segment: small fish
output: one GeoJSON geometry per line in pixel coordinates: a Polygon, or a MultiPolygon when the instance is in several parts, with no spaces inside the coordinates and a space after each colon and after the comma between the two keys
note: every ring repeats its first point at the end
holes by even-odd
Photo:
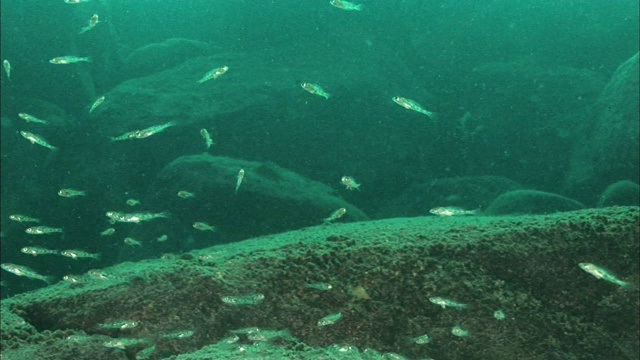
{"type": "Polygon", "coordinates": [[[137,246],[142,247],[142,243],[139,241],[130,237],[127,237],[122,241],[126,244],[132,246],[137,246]]]}
{"type": "Polygon", "coordinates": [[[204,75],[201,79],[196,82],[199,84],[212,79],[216,79],[225,73],[229,70],[229,66],[224,66],[211,70],[204,75]]]}
{"type": "Polygon", "coordinates": [[[167,241],[168,239],[168,235],[164,234],[160,236],[156,239],[156,241],[161,242],[167,241]]]}
{"type": "Polygon", "coordinates": [[[79,33],[81,34],[92,29],[100,22],[98,14],[94,14],[88,21],[88,25],[85,27],[83,27],[79,33]]]}
{"type": "Polygon", "coordinates": [[[82,196],[86,196],[86,192],[85,191],[72,189],[64,188],[66,189],[60,189],[57,194],[62,197],[66,197],[68,198],[82,196]]]}
{"type": "Polygon", "coordinates": [[[52,64],[69,64],[81,62],[91,62],[91,61],[90,57],[79,57],[68,55],[70,56],[67,56],[55,57],[48,61],[52,64]]]}
{"type": "Polygon", "coordinates": [[[74,259],[83,258],[88,258],[99,259],[101,258],[101,254],[97,253],[91,253],[80,250],[68,249],[69,250],[64,250],[60,252],[60,255],[74,259]]]}
{"type": "Polygon", "coordinates": [[[80,283],[81,281],[80,277],[73,275],[71,275],[67,274],[69,275],[65,275],[61,278],[65,281],[73,284],[74,283],[80,283]]]}
{"type": "Polygon", "coordinates": [[[117,141],[135,139],[141,139],[146,138],[163,131],[170,127],[175,126],[177,123],[172,121],[164,124],[152,126],[148,128],[141,130],[135,130],[127,132],[119,136],[109,138],[113,141],[117,141]]]}
{"type": "Polygon", "coordinates": [[[630,283],[623,281],[619,279],[610,272],[603,268],[597,265],[590,263],[578,263],[579,267],[586,272],[592,275],[598,279],[601,279],[614,284],[624,287],[629,287],[630,283]]]}
{"type": "Polygon", "coordinates": [[[335,7],[345,10],[349,10],[353,11],[353,10],[357,11],[361,11],[362,9],[362,4],[356,4],[343,0],[331,0],[329,3],[335,7]]]}
{"type": "Polygon", "coordinates": [[[11,66],[10,62],[6,59],[4,60],[3,61],[3,67],[7,76],[8,79],[10,79],[11,70],[11,66]]]}
{"type": "Polygon", "coordinates": [[[328,224],[342,217],[346,212],[347,211],[346,208],[340,208],[332,213],[328,218],[323,219],[323,223],[326,224],[328,224]]]}
{"type": "Polygon", "coordinates": [[[471,215],[475,215],[478,213],[478,209],[472,210],[467,210],[457,207],[437,207],[429,210],[429,213],[440,216],[452,216],[471,215]]]}
{"type": "Polygon", "coordinates": [[[102,280],[108,280],[113,278],[113,276],[101,270],[96,269],[92,269],[87,272],[87,273],[90,277],[95,279],[102,280]]]}
{"type": "Polygon", "coordinates": [[[198,230],[205,231],[215,231],[216,229],[215,227],[206,223],[202,222],[194,222],[192,226],[196,229],[198,230]]]}
{"type": "Polygon", "coordinates": [[[429,301],[437,305],[440,305],[443,309],[447,306],[458,308],[466,308],[469,306],[466,304],[464,304],[440,297],[431,297],[430,296],[429,301]]]}
{"type": "Polygon", "coordinates": [[[89,110],[89,113],[91,113],[99,106],[104,102],[105,98],[105,96],[102,96],[100,97],[94,101],[94,102],[91,106],[89,110]]]}
{"type": "Polygon", "coordinates": [[[419,336],[409,339],[412,340],[410,341],[416,344],[421,345],[430,343],[431,340],[428,334],[424,334],[419,336]]]}
{"type": "Polygon", "coordinates": [[[114,322],[102,323],[98,324],[98,328],[107,329],[130,329],[138,327],[140,324],[140,322],[133,320],[119,320],[114,322]]]}
{"type": "Polygon", "coordinates": [[[57,250],[49,249],[41,247],[33,246],[29,246],[31,247],[25,247],[21,248],[21,252],[27,254],[35,256],[42,255],[58,255],[59,251],[57,250]]]}
{"type": "Polygon", "coordinates": [[[193,193],[188,191],[182,190],[177,193],[178,196],[184,199],[193,197],[196,195],[193,193]]]}
{"type": "Polygon", "coordinates": [[[263,294],[257,293],[251,293],[246,295],[234,296],[225,296],[221,297],[221,301],[226,304],[231,305],[255,305],[263,301],[265,297],[263,294]]]}
{"type": "Polygon", "coordinates": [[[159,125],[152,126],[142,130],[135,131],[132,138],[140,139],[149,137],[150,136],[154,135],[163,131],[170,127],[175,126],[177,123],[173,121],[167,123],[159,125]]]}
{"type": "Polygon", "coordinates": [[[457,325],[452,328],[451,333],[456,336],[461,337],[465,337],[469,335],[469,331],[464,329],[461,327],[457,325]]]}
{"type": "Polygon", "coordinates": [[[140,204],[140,201],[136,199],[129,199],[125,201],[128,206],[135,206],[140,204]]]}
{"type": "Polygon", "coordinates": [[[393,101],[399,105],[407,109],[415,111],[426,115],[430,118],[434,120],[437,118],[437,114],[433,112],[429,111],[425,109],[419,104],[413,100],[402,97],[397,96],[392,98],[393,101]]]}
{"type": "Polygon", "coordinates": [[[499,320],[503,320],[506,319],[506,315],[502,310],[498,309],[499,310],[494,311],[493,315],[495,319],[499,320]]]}
{"type": "Polygon", "coordinates": [[[357,183],[352,177],[348,176],[343,176],[341,179],[341,183],[346,186],[346,189],[349,190],[355,190],[353,189],[359,190],[361,184],[357,183]]]}
{"type": "Polygon", "coordinates": [[[203,128],[203,129],[200,130],[200,133],[203,138],[205,141],[206,148],[209,149],[214,143],[212,139],[208,130],[203,128]]]}
{"type": "Polygon", "coordinates": [[[342,316],[341,311],[337,313],[328,315],[318,320],[317,325],[317,326],[321,327],[324,326],[331,325],[337,322],[342,316]]]}
{"type": "Polygon", "coordinates": [[[332,289],[333,287],[331,284],[322,282],[318,282],[316,283],[309,283],[305,284],[305,287],[319,290],[324,291],[326,291],[332,289]]]}
{"type": "Polygon", "coordinates": [[[49,144],[45,139],[38,135],[25,131],[20,131],[20,133],[24,138],[28,140],[33,144],[37,144],[50,149],[53,150],[57,150],[57,147],[54,146],[49,144]]]}
{"type": "Polygon", "coordinates": [[[240,186],[244,178],[245,174],[245,173],[244,169],[240,169],[237,176],[237,180],[235,189],[235,193],[237,193],[240,186]]]}
{"type": "Polygon", "coordinates": [[[125,351],[127,347],[143,344],[148,342],[150,340],[143,338],[116,338],[103,342],[103,346],[110,348],[117,348],[125,351]]]}
{"type": "Polygon", "coordinates": [[[196,332],[192,330],[177,330],[171,332],[165,333],[160,335],[161,338],[185,338],[193,336],[196,332]]]}
{"type": "Polygon", "coordinates": [[[308,92],[312,94],[324,97],[325,99],[329,99],[331,95],[325,91],[324,90],[321,86],[316,84],[306,82],[302,82],[304,83],[301,83],[301,87],[308,92]]]}
{"type": "Polygon", "coordinates": [[[77,4],[91,1],[89,0],[64,0],[65,3],[70,4],[77,4]]]}
{"type": "Polygon", "coordinates": [[[9,219],[14,221],[21,222],[40,222],[40,220],[36,218],[30,217],[25,215],[17,214],[13,214],[9,216],[9,219]]]}
{"type": "Polygon", "coordinates": [[[46,226],[33,226],[35,227],[30,227],[25,230],[26,234],[39,235],[46,234],[59,233],[63,233],[63,229],[61,228],[57,228],[46,226]]]}
{"type": "Polygon", "coordinates": [[[114,234],[116,230],[113,228],[108,228],[106,229],[99,234],[102,236],[110,236],[114,234]]]}
{"type": "Polygon", "coordinates": [[[14,264],[10,263],[0,263],[0,268],[19,276],[24,276],[28,278],[40,280],[44,281],[48,284],[52,283],[56,279],[51,276],[45,276],[38,273],[34,270],[28,267],[14,264]]]}
{"type": "Polygon", "coordinates": [[[19,117],[27,122],[30,122],[43,124],[47,124],[48,122],[44,120],[42,120],[32,115],[25,113],[19,113],[18,115],[19,117]]]}
{"type": "Polygon", "coordinates": [[[106,216],[110,218],[114,222],[137,223],[154,219],[161,218],[167,218],[170,216],[168,212],[154,213],[125,213],[113,211],[106,212],[106,216]]]}

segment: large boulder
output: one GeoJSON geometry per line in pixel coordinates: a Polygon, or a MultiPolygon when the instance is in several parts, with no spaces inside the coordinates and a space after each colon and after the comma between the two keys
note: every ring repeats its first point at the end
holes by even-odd
{"type": "Polygon", "coordinates": [[[640,204],[639,196],[640,190],[638,183],[628,180],[623,180],[614,183],[608,186],[601,195],[597,204],[599,207],[616,206],[639,206],[640,204]]]}
{"type": "Polygon", "coordinates": [[[336,222],[368,220],[367,215],[341,198],[332,194],[333,189],[325,185],[305,178],[273,163],[262,163],[203,154],[183,156],[176,159],[161,170],[153,183],[148,196],[144,198],[143,204],[159,211],[166,211],[170,214],[168,219],[156,221],[149,227],[137,226],[130,234],[134,237],[154,241],[158,236],[167,235],[170,240],[164,245],[156,243],[155,249],[173,250],[207,246],[214,243],[229,242],[250,237],[280,232],[320,224],[336,210],[344,207],[348,212],[336,222]],[[194,222],[202,222],[215,227],[214,231],[204,231],[193,228],[194,222]],[[237,179],[240,168],[244,170],[245,175],[239,187],[237,179]],[[182,191],[190,193],[181,197],[177,194],[182,191]]]}
{"type": "Polygon", "coordinates": [[[639,159],[639,140],[638,136],[639,110],[638,100],[639,96],[639,71],[638,52],[619,67],[600,95],[593,109],[592,115],[584,124],[575,138],[573,145],[571,160],[571,169],[566,182],[567,192],[573,194],[578,197],[582,194],[595,194],[600,189],[620,179],[628,179],[638,183],[639,159]]]}
{"type": "Polygon", "coordinates": [[[582,209],[586,207],[579,202],[569,198],[556,194],[547,192],[532,190],[515,190],[503,194],[494,200],[484,212],[484,214],[489,215],[524,214],[545,214],[582,209]]]}

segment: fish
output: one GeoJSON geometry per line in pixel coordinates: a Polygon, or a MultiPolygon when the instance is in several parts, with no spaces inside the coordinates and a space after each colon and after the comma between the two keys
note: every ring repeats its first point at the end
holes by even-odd
{"type": "Polygon", "coordinates": [[[167,240],[168,240],[168,235],[164,234],[160,236],[155,240],[159,242],[163,242],[167,240]]]}
{"type": "Polygon", "coordinates": [[[183,190],[182,190],[177,193],[178,196],[184,199],[192,197],[196,196],[195,195],[195,194],[191,192],[183,190]]]}
{"type": "Polygon", "coordinates": [[[426,115],[434,121],[437,117],[437,113],[432,112],[425,109],[419,104],[416,101],[398,96],[396,96],[391,99],[399,105],[407,109],[415,111],[426,115]]]}
{"type": "Polygon", "coordinates": [[[35,256],[42,255],[58,255],[59,251],[57,250],[34,246],[28,246],[30,247],[25,247],[21,248],[21,252],[26,254],[35,256]]]}
{"type": "Polygon", "coordinates": [[[598,279],[601,279],[614,284],[618,285],[622,287],[628,287],[632,284],[619,279],[614,275],[610,272],[603,268],[597,265],[590,263],[578,263],[579,267],[586,272],[592,275],[598,279]]]}
{"type": "Polygon", "coordinates": [[[65,3],[70,4],[76,4],[88,2],[91,0],[64,0],[65,3]]]}
{"type": "Polygon", "coordinates": [[[331,95],[325,91],[324,90],[320,85],[315,84],[306,82],[301,82],[301,87],[308,92],[312,94],[324,97],[325,99],[329,99],[331,95]]]}
{"type": "Polygon", "coordinates": [[[323,218],[323,223],[326,224],[328,224],[335,220],[336,220],[342,217],[346,212],[347,211],[346,208],[340,208],[332,213],[330,216],[324,219],[323,218]]]}
{"type": "Polygon", "coordinates": [[[356,4],[343,0],[331,0],[330,3],[332,6],[345,10],[357,11],[361,11],[362,9],[362,4],[356,4]]]}
{"type": "Polygon", "coordinates": [[[439,216],[451,216],[472,215],[476,215],[479,211],[478,209],[472,210],[467,210],[457,207],[437,207],[429,210],[430,213],[439,216]]]}
{"type": "Polygon", "coordinates": [[[11,71],[11,65],[9,61],[10,60],[5,59],[4,61],[3,59],[3,67],[7,76],[8,79],[10,79],[11,71]]]}
{"type": "Polygon", "coordinates": [[[71,283],[80,283],[81,281],[81,280],[78,276],[67,274],[69,275],[65,275],[61,278],[65,281],[71,283]]]}
{"type": "Polygon", "coordinates": [[[424,334],[416,337],[410,338],[410,341],[416,344],[420,345],[427,344],[431,342],[431,340],[428,334],[424,334]]]}
{"type": "Polygon", "coordinates": [[[109,137],[113,141],[117,141],[133,139],[143,139],[163,131],[170,127],[175,126],[176,122],[172,121],[164,124],[152,126],[142,130],[135,130],[127,132],[119,136],[115,137],[109,137]]]}
{"type": "Polygon", "coordinates": [[[52,150],[57,150],[58,148],[50,144],[42,137],[38,135],[25,131],[20,131],[20,133],[24,138],[28,140],[33,144],[37,144],[52,150]]]}
{"type": "Polygon", "coordinates": [[[69,64],[81,62],[91,62],[91,58],[89,57],[79,57],[75,56],[69,55],[67,56],[55,57],[48,61],[52,64],[69,64]]]}
{"type": "Polygon", "coordinates": [[[100,97],[94,101],[94,102],[91,106],[89,110],[89,113],[91,113],[99,106],[104,102],[105,98],[105,96],[102,96],[100,97]]]}
{"type": "Polygon", "coordinates": [[[229,66],[224,66],[211,70],[204,75],[201,79],[196,82],[199,84],[212,79],[216,79],[225,73],[229,70],[229,66]]]}
{"type": "Polygon", "coordinates": [[[122,241],[126,244],[132,246],[137,246],[142,247],[142,243],[139,241],[130,237],[127,237],[122,241]]]}
{"type": "Polygon", "coordinates": [[[200,130],[200,133],[203,138],[205,141],[206,148],[209,149],[214,143],[212,139],[208,130],[203,128],[203,129],[200,130]]]}
{"type": "Polygon", "coordinates": [[[92,29],[100,22],[98,14],[93,14],[93,16],[88,20],[88,24],[85,28],[84,26],[79,33],[81,34],[92,29]]]}
{"type": "Polygon", "coordinates": [[[469,331],[464,329],[461,327],[457,325],[452,328],[451,333],[456,336],[461,337],[465,337],[469,335],[469,331]]]}
{"type": "Polygon", "coordinates": [[[215,231],[216,229],[215,227],[206,223],[202,222],[194,222],[192,226],[196,229],[203,231],[215,231]]]}
{"type": "Polygon", "coordinates": [[[222,296],[221,299],[222,302],[229,305],[255,305],[263,301],[265,297],[262,293],[250,293],[249,294],[234,296],[222,296]]]}
{"type": "Polygon", "coordinates": [[[440,297],[431,297],[430,296],[429,301],[437,305],[440,305],[443,309],[447,306],[458,308],[466,308],[469,306],[466,304],[460,303],[447,299],[440,297]]]}
{"type": "Polygon", "coordinates": [[[357,183],[352,177],[348,176],[343,176],[341,179],[341,183],[346,186],[346,189],[349,190],[355,190],[353,189],[359,190],[361,184],[357,183]]]}
{"type": "Polygon", "coordinates": [[[160,335],[160,338],[184,338],[193,336],[196,332],[192,330],[177,330],[171,332],[165,333],[160,335]]]}
{"type": "Polygon", "coordinates": [[[63,233],[63,229],[61,228],[57,228],[46,226],[34,226],[26,229],[25,232],[28,234],[39,235],[46,234],[59,233],[63,233]]]}
{"type": "Polygon", "coordinates": [[[36,218],[35,218],[20,214],[11,214],[9,217],[9,219],[14,221],[21,222],[40,222],[40,220],[36,218]]]}
{"type": "Polygon", "coordinates": [[[56,278],[52,276],[45,276],[38,273],[34,270],[26,266],[18,265],[11,263],[0,263],[0,268],[19,276],[23,276],[31,279],[35,279],[43,281],[47,283],[47,284],[51,284],[56,278]]]}
{"type": "Polygon", "coordinates": [[[85,191],[72,189],[64,188],[66,189],[60,189],[57,194],[62,197],[66,197],[68,198],[82,196],[86,196],[86,192],[85,191]]]}
{"type": "Polygon", "coordinates": [[[328,315],[318,320],[317,325],[318,326],[320,327],[335,324],[342,316],[341,311],[337,313],[328,315]]]}
{"type": "Polygon", "coordinates": [[[135,199],[129,199],[125,201],[128,206],[136,206],[140,204],[141,202],[139,200],[135,199]]]}
{"type": "Polygon", "coordinates": [[[113,228],[108,228],[106,229],[99,234],[102,236],[110,236],[114,234],[116,230],[113,228]]]}
{"type": "Polygon", "coordinates": [[[315,283],[307,283],[306,282],[305,287],[319,290],[324,291],[326,291],[332,289],[333,287],[331,284],[322,282],[317,282],[315,283]]]}
{"type": "Polygon", "coordinates": [[[106,212],[106,216],[110,218],[114,222],[137,223],[154,219],[161,218],[169,218],[170,216],[169,212],[153,213],[125,213],[113,211],[106,212]]]}
{"type": "Polygon", "coordinates": [[[91,269],[87,271],[87,274],[92,278],[100,280],[108,280],[113,278],[115,277],[101,270],[97,269],[91,269]]]}
{"type": "Polygon", "coordinates": [[[44,120],[42,120],[32,115],[25,113],[19,113],[18,115],[19,117],[27,122],[30,122],[44,124],[48,124],[48,122],[44,120]]]}
{"type": "Polygon", "coordinates": [[[245,174],[245,173],[244,169],[240,169],[237,176],[237,180],[235,189],[235,193],[237,193],[239,188],[241,185],[243,181],[245,174]]]}
{"type": "Polygon", "coordinates": [[[68,249],[60,252],[60,255],[74,259],[83,258],[88,258],[99,259],[101,258],[101,254],[97,253],[91,253],[80,250],[68,249]]]}
{"type": "Polygon", "coordinates": [[[144,344],[149,342],[149,340],[144,338],[118,338],[109,340],[103,342],[103,346],[110,348],[117,348],[125,351],[127,347],[144,344]]]}
{"type": "Polygon", "coordinates": [[[130,329],[138,327],[141,323],[135,320],[118,320],[111,322],[98,324],[98,328],[105,329],[130,329]]]}
{"type": "Polygon", "coordinates": [[[493,315],[496,320],[502,320],[506,319],[506,315],[503,310],[499,309],[495,311],[494,311],[493,315]]]}

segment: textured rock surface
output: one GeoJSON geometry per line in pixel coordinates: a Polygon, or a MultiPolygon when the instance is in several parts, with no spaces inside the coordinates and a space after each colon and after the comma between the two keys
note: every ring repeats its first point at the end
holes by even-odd
{"type": "Polygon", "coordinates": [[[62,283],[2,301],[2,352],[7,359],[34,359],[135,359],[135,353],[152,343],[156,346],[149,359],[159,359],[181,354],[180,359],[222,358],[233,359],[244,356],[240,348],[264,359],[298,358],[318,359],[322,349],[335,343],[401,354],[410,358],[479,359],[595,359],[594,354],[608,354],[613,359],[638,358],[638,207],[617,207],[540,216],[440,218],[428,217],[320,226],[205,249],[175,257],[126,263],[103,270],[111,279],[98,281],[85,278],[73,285],[62,283]],[[288,329],[294,339],[281,338],[252,345],[244,333],[237,344],[206,347],[232,334],[231,330],[249,327],[277,330],[288,329]],[[629,290],[588,275],[577,266],[581,261],[605,266],[632,285],[629,290]],[[255,305],[229,305],[221,301],[222,296],[262,293],[265,299],[255,305]],[[102,346],[109,336],[142,339],[143,343],[119,349],[102,346]],[[99,328],[98,324],[124,319],[140,321],[140,326],[124,330],[99,328]],[[428,301],[436,295],[470,305],[467,309],[443,308],[428,301]],[[343,318],[331,326],[317,327],[319,318],[341,311],[343,318]],[[190,338],[163,338],[159,334],[182,329],[196,331],[190,338]],[[419,346],[407,339],[426,333],[431,337],[431,343],[419,346]],[[471,331],[468,337],[454,337],[450,330],[456,324],[471,331]],[[328,282],[334,287],[324,292],[304,285],[317,282],[328,282]],[[500,308],[508,315],[502,322],[493,318],[493,312],[500,308]],[[64,340],[71,335],[92,335],[79,341],[64,340]]]}

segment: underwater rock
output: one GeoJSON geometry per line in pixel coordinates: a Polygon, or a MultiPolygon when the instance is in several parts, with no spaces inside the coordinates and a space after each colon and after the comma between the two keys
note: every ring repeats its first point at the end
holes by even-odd
{"type": "Polygon", "coordinates": [[[571,167],[566,184],[566,192],[577,198],[581,195],[591,196],[604,187],[621,178],[638,182],[639,170],[639,140],[638,136],[639,110],[639,71],[638,52],[618,68],[600,95],[594,107],[591,115],[579,129],[574,141],[571,158],[571,167]]]}
{"type": "Polygon", "coordinates": [[[455,206],[471,210],[479,208],[484,209],[499,195],[506,192],[523,188],[520,184],[505,177],[497,176],[473,176],[469,177],[461,177],[441,178],[428,183],[414,185],[397,198],[384,205],[376,217],[383,218],[413,216],[422,216],[428,214],[431,208],[442,206],[455,206]]]}
{"type": "Polygon", "coordinates": [[[168,221],[156,223],[156,229],[168,225],[163,233],[174,239],[192,237],[199,248],[208,245],[211,240],[226,242],[320,224],[336,210],[343,207],[347,209],[346,214],[336,222],[368,220],[368,218],[361,210],[342,199],[332,194],[333,189],[325,185],[305,178],[300,175],[272,163],[263,163],[204,154],[179,157],[160,171],[152,186],[151,195],[143,201],[152,204],[154,208],[166,210],[172,215],[168,221]],[[192,228],[194,222],[204,222],[215,227],[215,231],[202,231],[192,228]],[[244,178],[235,192],[239,169],[244,169],[244,178]],[[177,196],[180,191],[187,192],[186,196],[177,196]]]}
{"type": "Polygon", "coordinates": [[[515,190],[503,194],[494,200],[483,213],[489,215],[522,214],[545,214],[582,209],[586,206],[575,200],[557,194],[532,190],[515,190]]]}
{"type": "Polygon", "coordinates": [[[412,359],[432,357],[438,359],[546,359],[551,352],[557,359],[590,359],[595,354],[608,354],[610,359],[637,358],[638,330],[637,291],[620,291],[619,286],[586,274],[577,264],[587,261],[606,267],[624,281],[637,283],[638,254],[638,207],[612,207],[541,216],[441,218],[437,217],[406,218],[312,227],[135,263],[124,263],[101,270],[110,278],[95,280],[83,274],[74,285],[64,282],[2,300],[2,358],[17,359],[20,354],[31,354],[32,359],[80,360],[133,359],[146,348],[150,359],[296,359],[347,358],[332,350],[333,344],[350,344],[357,351],[394,352],[412,359]],[[223,297],[249,295],[260,297],[260,303],[234,305],[223,301],[223,297]],[[463,309],[442,308],[428,300],[435,296],[470,305],[463,309]],[[427,332],[434,346],[415,345],[406,340],[427,332]],[[470,337],[456,339],[449,330],[461,320],[470,337]],[[341,320],[320,328],[317,320],[339,312],[341,320]],[[491,316],[495,308],[503,309],[507,318],[498,321],[491,316]],[[100,324],[137,323],[129,328],[110,328],[100,324]],[[320,281],[333,287],[324,291],[307,285],[320,281]],[[354,296],[352,289],[362,288],[368,296],[354,296]],[[117,337],[123,347],[106,347],[117,337]]]}
{"type": "Polygon", "coordinates": [[[209,44],[205,42],[195,40],[180,38],[171,38],[158,43],[150,43],[135,50],[124,59],[122,73],[130,78],[140,77],[148,75],[156,72],[174,67],[187,60],[197,57],[209,55],[213,52],[214,48],[209,44]]]}
{"type": "Polygon", "coordinates": [[[614,183],[608,186],[599,198],[597,206],[599,207],[616,206],[638,206],[640,202],[640,188],[638,184],[629,180],[623,180],[614,183]]]}

